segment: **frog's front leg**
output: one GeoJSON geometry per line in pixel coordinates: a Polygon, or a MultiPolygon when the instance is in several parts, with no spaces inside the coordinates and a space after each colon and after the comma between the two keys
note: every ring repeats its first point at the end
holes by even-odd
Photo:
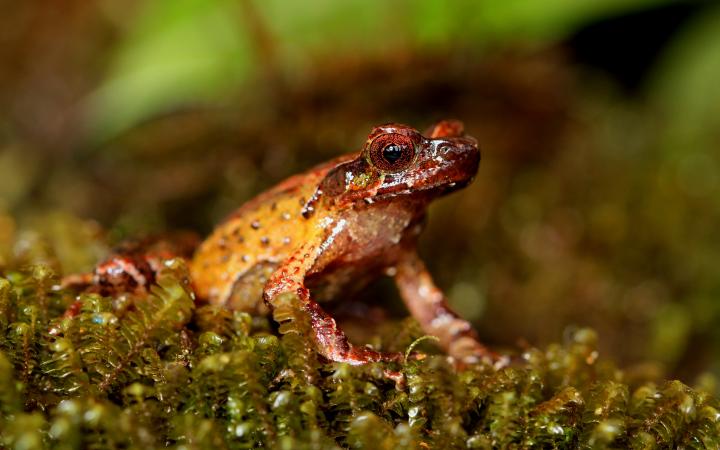
{"type": "Polygon", "coordinates": [[[394,278],[403,299],[411,314],[420,324],[424,332],[437,337],[442,348],[451,356],[461,361],[470,363],[482,360],[489,362],[497,366],[503,366],[507,364],[508,360],[490,351],[478,341],[477,335],[471,324],[457,315],[449,306],[444,294],[434,283],[430,274],[417,253],[410,250],[401,257],[396,267],[396,272],[394,278]]]}
{"type": "Polygon", "coordinates": [[[311,267],[320,249],[309,245],[305,245],[283,263],[279,267],[270,277],[264,289],[263,297],[268,306],[273,309],[279,296],[288,293],[299,296],[302,306],[302,313],[307,314],[313,332],[313,336],[318,352],[327,359],[338,362],[344,362],[356,365],[379,361],[399,361],[403,358],[401,353],[381,353],[364,346],[360,347],[352,345],[344,333],[337,325],[335,320],[315,301],[311,297],[310,292],[304,285],[305,277],[311,267]]]}

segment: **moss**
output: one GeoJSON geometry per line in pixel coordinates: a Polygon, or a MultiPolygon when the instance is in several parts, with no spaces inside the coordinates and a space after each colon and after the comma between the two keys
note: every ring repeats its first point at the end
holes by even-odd
{"type": "MultiPolygon", "coordinates": [[[[72,319],[62,313],[76,299],[73,293],[55,289],[59,276],[47,265],[35,263],[20,269],[9,263],[0,279],[0,444],[10,448],[250,448],[303,449],[366,448],[370,449],[479,448],[716,448],[720,447],[720,409],[714,397],[676,381],[633,384],[614,365],[598,357],[596,333],[588,329],[577,330],[562,344],[526,349],[513,366],[497,371],[483,365],[454,368],[442,354],[434,354],[426,339],[421,342],[428,355],[396,365],[374,364],[359,367],[320,361],[306,338],[308,324],[293,313],[294,297],[288,296],[274,314],[282,334],[269,319],[194,303],[183,263],[177,260],[161,274],[148,296],[107,298],[91,294],[79,295],[80,313],[72,319]],[[402,372],[405,381],[399,385],[385,375],[386,369],[402,372]]],[[[376,339],[381,345],[398,350],[410,348],[421,337],[417,325],[407,320],[397,323],[393,338],[376,339]]]]}

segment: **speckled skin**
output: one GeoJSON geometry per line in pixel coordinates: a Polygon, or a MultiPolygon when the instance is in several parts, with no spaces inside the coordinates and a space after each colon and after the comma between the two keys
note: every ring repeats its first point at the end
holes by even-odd
{"type": "Polygon", "coordinates": [[[311,198],[328,169],[340,161],[332,161],[303,174],[294,176],[250,201],[234,212],[201,244],[190,264],[191,275],[198,297],[230,308],[251,311],[262,307],[262,291],[269,275],[297,249],[298,245],[312,240],[319,228],[317,216],[305,219],[301,212],[307,200],[311,198]],[[234,289],[235,285],[244,281],[251,286],[255,280],[260,281],[259,289],[253,289],[257,295],[241,295],[248,289],[234,289]]]}
{"type": "Polygon", "coordinates": [[[199,247],[190,263],[191,278],[199,298],[234,309],[254,310],[272,307],[279,296],[286,293],[298,295],[312,324],[317,351],[330,360],[361,364],[371,361],[400,359],[400,355],[380,353],[368,348],[352,346],[332,319],[315,301],[334,298],[345,289],[361,286],[381,274],[393,276],[403,300],[427,333],[438,336],[441,344],[452,356],[466,361],[495,358],[478,341],[470,325],[450,310],[443,294],[435,285],[415,249],[427,206],[434,198],[464,186],[471,181],[477,171],[480,157],[475,140],[464,135],[462,124],[455,121],[441,121],[429,130],[426,137],[404,125],[390,124],[374,128],[362,151],[341,157],[290,178],[242,206],[217,228],[199,247]]]}

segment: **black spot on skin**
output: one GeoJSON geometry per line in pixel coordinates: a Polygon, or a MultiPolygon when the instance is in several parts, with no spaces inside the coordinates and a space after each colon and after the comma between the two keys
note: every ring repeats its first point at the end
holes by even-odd
{"type": "Polygon", "coordinates": [[[267,246],[268,244],[269,246],[270,241],[268,237],[264,236],[260,239],[261,243],[262,244],[267,246]]]}
{"type": "Polygon", "coordinates": [[[241,260],[244,262],[248,262],[249,258],[247,255],[242,255],[241,260]]]}
{"type": "Polygon", "coordinates": [[[240,235],[240,231],[241,232],[239,227],[235,227],[237,228],[233,229],[232,234],[236,238],[237,242],[243,243],[244,242],[244,238],[240,235]]]}
{"type": "Polygon", "coordinates": [[[258,220],[254,220],[251,224],[251,227],[256,230],[260,228],[261,226],[260,222],[258,220]]]}
{"type": "Polygon", "coordinates": [[[303,209],[301,213],[304,218],[307,219],[312,215],[314,211],[314,207],[308,204],[303,209]]]}
{"type": "Polygon", "coordinates": [[[275,202],[274,201],[271,205],[271,210],[274,211],[277,209],[277,203],[275,202]]]}

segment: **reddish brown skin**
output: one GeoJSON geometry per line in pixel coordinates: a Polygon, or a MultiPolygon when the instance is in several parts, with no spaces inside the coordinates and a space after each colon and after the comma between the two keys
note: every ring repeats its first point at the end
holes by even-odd
{"type": "Polygon", "coordinates": [[[288,293],[298,296],[313,327],[317,351],[330,360],[358,364],[382,360],[399,360],[401,355],[381,353],[367,347],[353,346],[318,302],[339,297],[384,274],[393,275],[405,304],[427,333],[438,337],[442,346],[454,357],[462,361],[493,360],[494,356],[479,343],[471,326],[451,311],[442,292],[436,287],[416,252],[416,244],[428,205],[433,199],[467,185],[477,173],[480,157],[476,141],[465,135],[460,121],[442,121],[430,128],[425,136],[407,125],[387,124],[374,128],[361,151],[343,156],[287,180],[245,204],[220,225],[195,253],[190,265],[191,277],[199,298],[235,309],[272,309],[280,295],[288,293]],[[382,159],[389,144],[398,145],[397,163],[382,159]],[[256,289],[249,301],[246,292],[256,289]]]}
{"type": "MultiPolygon", "coordinates": [[[[379,352],[364,346],[353,346],[331,316],[317,303],[363,287],[368,282],[384,274],[393,277],[405,304],[427,333],[438,337],[440,344],[457,362],[473,362],[483,360],[497,364],[506,363],[479,343],[472,327],[451,310],[442,291],[436,286],[416,251],[416,244],[429,203],[436,198],[465,186],[472,180],[478,170],[480,154],[475,140],[464,134],[462,122],[445,120],[437,123],[423,135],[413,128],[399,124],[386,124],[373,129],[361,151],[343,156],[288,179],[246,203],[228,217],[199,247],[190,261],[191,279],[199,299],[230,308],[258,312],[273,310],[279,297],[284,294],[296,295],[301,301],[301,314],[306,314],[311,324],[316,348],[321,355],[333,361],[361,364],[376,361],[396,361],[402,358],[401,354],[379,352]]],[[[158,258],[125,251],[100,265],[89,281],[103,289],[145,289],[153,280],[158,258]]]]}

